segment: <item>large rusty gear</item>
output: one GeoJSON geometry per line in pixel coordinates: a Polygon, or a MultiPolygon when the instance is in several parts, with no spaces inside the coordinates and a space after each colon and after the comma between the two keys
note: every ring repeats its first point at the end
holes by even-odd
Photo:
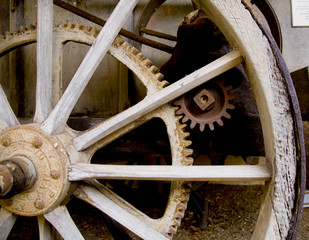
{"type": "MultiPolygon", "coordinates": [[[[117,204],[145,223],[150,225],[157,231],[171,239],[177,231],[185,212],[190,194],[190,185],[183,181],[173,181],[171,184],[171,189],[168,201],[164,215],[159,219],[153,219],[144,214],[111,191],[107,193],[112,200],[117,204]]],[[[155,94],[168,84],[163,80],[163,76],[155,66],[147,59],[138,50],[119,38],[117,38],[109,50],[111,55],[129,67],[146,88],[148,93],[155,94]]],[[[190,135],[184,130],[187,125],[179,123],[180,117],[175,115],[175,108],[168,104],[166,104],[144,116],[138,123],[142,124],[153,118],[160,118],[165,124],[169,136],[172,152],[172,165],[183,166],[188,166],[193,164],[192,154],[192,150],[188,148],[191,144],[191,141],[185,139],[190,135]]],[[[68,41],[72,41],[90,45],[95,41],[98,30],[70,22],[59,24],[54,26],[53,33],[57,46],[61,46],[68,41]]],[[[32,43],[36,42],[37,34],[37,30],[35,26],[30,25],[27,27],[21,27],[19,31],[12,33],[8,33],[4,36],[0,36],[0,56],[5,54],[16,48],[32,43]]],[[[11,197],[15,200],[12,205],[8,198],[0,201],[1,205],[6,207],[9,211],[18,215],[41,217],[45,213],[53,209],[59,202],[59,198],[54,199],[50,205],[47,201],[42,202],[38,208],[35,202],[30,202],[27,210],[20,210],[18,204],[19,198],[23,198],[25,194],[31,194],[33,190],[11,197]]],[[[31,136],[35,135],[31,138],[38,136],[44,140],[48,138],[39,130],[40,126],[31,126],[30,130],[25,126],[10,128],[2,132],[0,135],[12,138],[17,131],[19,135],[31,136]]],[[[71,145],[70,140],[59,135],[52,141],[60,141],[49,146],[71,145]]],[[[103,147],[108,143],[109,139],[105,142],[102,142],[90,151],[96,151],[99,147],[103,147]]],[[[30,139],[29,141],[24,141],[26,145],[38,151],[30,139]]],[[[3,145],[0,151],[5,152],[10,151],[9,146],[3,145]]],[[[48,198],[51,190],[46,188],[46,192],[40,194],[48,198]]],[[[67,187],[67,178],[61,177],[60,186],[62,186],[61,181],[67,187]]],[[[119,130],[115,135],[121,135],[130,130],[119,130]]],[[[98,183],[93,188],[104,188],[106,187],[98,183]]],[[[74,135],[71,130],[67,129],[68,135],[74,135]]],[[[62,196],[67,194],[67,191],[57,194],[62,196]]],[[[78,198],[83,198],[77,193],[72,193],[78,198]]],[[[134,124],[127,129],[135,129],[134,124]]],[[[47,164],[48,163],[54,159],[46,159],[47,164]]],[[[65,169],[61,175],[66,176],[65,169]]],[[[61,51],[63,48],[59,48],[54,51],[61,51]]],[[[14,143],[21,140],[17,138],[14,143]]],[[[61,151],[66,152],[65,147],[61,151]]],[[[22,151],[19,155],[25,155],[22,151]]],[[[35,168],[41,168],[38,164],[35,168]]],[[[36,181],[42,182],[40,178],[36,181]]],[[[70,160],[66,160],[68,165],[70,160]]],[[[53,165],[52,161],[49,165],[53,165]]]]}
{"type": "Polygon", "coordinates": [[[216,122],[219,126],[223,126],[223,117],[229,119],[231,116],[227,111],[235,108],[235,106],[229,102],[234,99],[233,95],[229,94],[229,92],[232,88],[232,86],[225,86],[226,78],[223,78],[216,81],[206,84],[183,95],[177,100],[173,103],[180,108],[175,113],[179,115],[183,115],[182,122],[186,122],[191,121],[190,128],[193,129],[199,123],[200,131],[204,131],[207,124],[209,126],[210,130],[214,130],[216,122]]]}

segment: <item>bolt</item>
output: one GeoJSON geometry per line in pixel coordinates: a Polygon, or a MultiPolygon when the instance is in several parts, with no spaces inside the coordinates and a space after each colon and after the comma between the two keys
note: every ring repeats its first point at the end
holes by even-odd
{"type": "Polygon", "coordinates": [[[52,169],[50,174],[53,179],[55,179],[55,180],[60,178],[60,172],[56,169],[52,169]]]}
{"type": "Polygon", "coordinates": [[[193,99],[197,106],[203,111],[208,110],[213,107],[215,102],[215,98],[213,94],[209,90],[203,89],[197,94],[196,95],[193,99]]]}
{"type": "Polygon", "coordinates": [[[41,147],[43,143],[41,139],[39,137],[35,137],[32,143],[35,148],[40,148],[41,147]]]}
{"type": "Polygon", "coordinates": [[[1,140],[1,144],[4,146],[9,146],[10,145],[12,141],[10,136],[8,135],[6,135],[2,137],[1,140]]]}
{"type": "Polygon", "coordinates": [[[38,209],[43,209],[45,207],[45,203],[44,200],[43,200],[39,198],[35,200],[37,201],[34,202],[34,206],[38,209]]]}

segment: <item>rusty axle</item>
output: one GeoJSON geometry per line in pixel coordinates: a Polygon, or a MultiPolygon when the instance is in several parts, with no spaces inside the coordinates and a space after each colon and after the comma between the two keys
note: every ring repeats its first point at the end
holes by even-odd
{"type": "Polygon", "coordinates": [[[36,172],[34,167],[31,161],[26,158],[22,156],[18,156],[11,159],[5,160],[0,162],[0,198],[8,198],[32,187],[35,182],[36,178],[36,172]]]}

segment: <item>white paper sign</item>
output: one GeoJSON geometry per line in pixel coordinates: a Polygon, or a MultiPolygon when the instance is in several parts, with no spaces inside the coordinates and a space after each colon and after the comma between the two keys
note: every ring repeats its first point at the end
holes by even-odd
{"type": "Polygon", "coordinates": [[[291,0],[292,12],[292,23],[293,27],[302,27],[309,26],[309,0],[291,0]]]}

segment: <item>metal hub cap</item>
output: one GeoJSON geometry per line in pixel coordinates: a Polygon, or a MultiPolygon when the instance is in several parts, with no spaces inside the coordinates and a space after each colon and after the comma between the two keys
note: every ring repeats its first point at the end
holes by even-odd
{"type": "Polygon", "coordinates": [[[5,131],[0,134],[0,164],[5,165],[11,164],[16,159],[28,165],[27,169],[31,172],[31,167],[34,168],[35,173],[29,176],[35,179],[30,179],[26,176],[25,181],[33,181],[29,188],[9,198],[0,200],[0,204],[4,206],[10,211],[16,214],[26,216],[34,216],[43,214],[55,207],[63,200],[63,193],[68,192],[63,188],[68,188],[66,176],[66,169],[69,162],[69,158],[60,141],[56,137],[52,137],[39,130],[39,125],[26,125],[13,127],[5,131]]]}

